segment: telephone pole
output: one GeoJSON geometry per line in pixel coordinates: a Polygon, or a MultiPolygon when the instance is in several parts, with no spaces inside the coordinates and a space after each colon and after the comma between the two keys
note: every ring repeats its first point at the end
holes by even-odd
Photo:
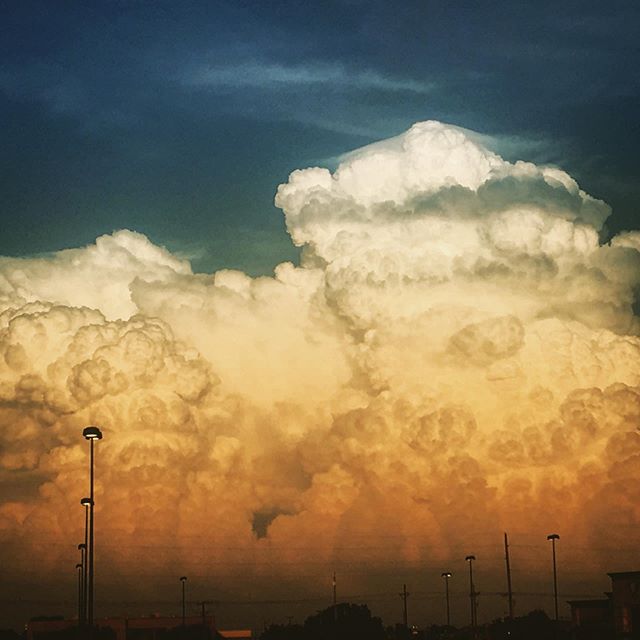
{"type": "Polygon", "coordinates": [[[203,626],[206,626],[206,608],[205,610],[206,605],[211,604],[212,604],[212,601],[202,601],[198,603],[201,607],[201,611],[202,621],[203,626]]]}
{"type": "Polygon", "coordinates": [[[406,584],[403,584],[403,593],[399,594],[403,601],[403,623],[405,628],[408,628],[408,613],[407,600],[410,594],[407,591],[406,584]]]}
{"type": "Polygon", "coordinates": [[[508,538],[506,531],[504,534],[505,559],[506,567],[507,582],[508,592],[508,601],[509,617],[512,621],[513,617],[513,598],[511,576],[510,560],[508,538]]]}

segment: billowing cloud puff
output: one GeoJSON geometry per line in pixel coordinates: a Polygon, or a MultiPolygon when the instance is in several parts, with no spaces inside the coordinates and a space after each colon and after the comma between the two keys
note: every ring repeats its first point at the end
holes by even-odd
{"type": "Polygon", "coordinates": [[[112,235],[99,237],[94,245],[81,249],[65,250],[50,256],[28,259],[0,258],[0,298],[3,310],[42,300],[69,306],[99,308],[108,319],[126,318],[135,313],[135,307],[130,301],[129,288],[137,277],[149,281],[161,282],[176,274],[192,274],[188,263],[175,257],[163,248],[155,246],[142,234],[126,231],[118,231],[112,235]]]}
{"type": "MultiPolygon", "coordinates": [[[[426,121],[403,135],[349,154],[334,173],[318,168],[295,171],[276,194],[294,244],[303,247],[302,265],[280,264],[272,277],[252,278],[236,270],[194,275],[188,264],[136,233],[124,230],[98,239],[95,245],[38,258],[0,260],[0,471],[0,532],[5,560],[15,572],[36,556],[43,567],[59,570],[70,554],[63,542],[82,538],[79,500],[86,491],[87,452],[79,434],[85,424],[101,424],[106,436],[99,444],[97,501],[104,591],[131,567],[165,575],[193,572],[205,585],[211,573],[230,581],[241,569],[253,579],[276,575],[296,582],[344,568],[356,590],[389,566],[438,570],[452,567],[467,553],[499,544],[503,529],[530,539],[553,531],[592,549],[593,572],[626,567],[612,549],[637,545],[640,517],[640,327],[636,313],[640,283],[640,234],[629,231],[602,245],[598,237],[610,208],[587,194],[562,170],[520,162],[510,164],[455,127],[426,121]],[[60,546],[37,544],[44,532],[60,546]]],[[[521,564],[534,582],[546,569],[533,557],[522,557],[521,564]]],[[[497,552],[486,551],[495,564],[485,568],[485,581],[500,580],[497,552]]],[[[575,556],[566,560],[567,583],[582,561],[575,556]]]]}

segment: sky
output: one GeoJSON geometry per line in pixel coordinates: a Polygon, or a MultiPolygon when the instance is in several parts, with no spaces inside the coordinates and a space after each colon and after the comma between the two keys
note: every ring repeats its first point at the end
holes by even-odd
{"type": "Polygon", "coordinates": [[[0,561],[14,588],[0,599],[0,620],[18,629],[31,614],[74,615],[76,546],[82,539],[88,455],[81,428],[98,423],[106,436],[97,446],[96,614],[179,613],[180,575],[189,576],[189,601],[213,600],[222,625],[241,627],[298,619],[330,603],[332,573],[337,572],[340,598],[367,603],[389,623],[400,620],[402,583],[413,593],[409,614],[418,624],[443,621],[442,571],[452,571],[453,623],[466,622],[466,554],[476,554],[481,621],[505,614],[502,535],[510,532],[518,614],[537,606],[552,612],[549,533],[559,533],[561,598],[599,596],[610,587],[605,572],[633,570],[640,538],[640,224],[637,214],[638,12],[635,4],[412,3],[162,3],[1,3],[0,343],[0,561]]]}
{"type": "Polygon", "coordinates": [[[130,228],[191,259],[198,272],[233,266],[254,274],[269,274],[279,261],[296,258],[273,203],[274,188],[296,167],[333,164],[343,152],[402,132],[415,122],[434,118],[495,137],[493,145],[510,160],[525,159],[561,165],[591,193],[612,204],[611,230],[637,228],[638,166],[636,158],[638,97],[637,2],[538,2],[524,6],[506,2],[403,2],[398,5],[353,0],[317,3],[271,2],[34,2],[2,2],[0,96],[2,126],[0,204],[3,226],[0,255],[20,256],[80,246],[116,229],[130,228]]]}

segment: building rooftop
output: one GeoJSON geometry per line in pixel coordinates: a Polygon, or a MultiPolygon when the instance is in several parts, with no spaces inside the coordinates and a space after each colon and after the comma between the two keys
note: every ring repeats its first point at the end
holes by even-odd
{"type": "Polygon", "coordinates": [[[613,580],[617,579],[632,578],[640,578],[640,571],[628,571],[624,572],[615,572],[606,574],[613,580]]]}
{"type": "Polygon", "coordinates": [[[574,600],[566,601],[571,607],[590,608],[607,608],[610,604],[610,599],[596,599],[574,600]]]}

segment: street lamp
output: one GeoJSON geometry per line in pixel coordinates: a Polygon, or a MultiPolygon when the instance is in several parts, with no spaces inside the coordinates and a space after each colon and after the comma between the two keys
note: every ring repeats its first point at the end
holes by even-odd
{"type": "Polygon", "coordinates": [[[558,611],[558,598],[557,579],[556,558],[556,554],[555,543],[560,537],[558,534],[554,533],[547,536],[547,540],[550,540],[552,544],[552,553],[553,571],[554,593],[555,619],[557,623],[559,618],[558,611]]]}
{"type": "Polygon", "coordinates": [[[186,611],[186,602],[185,598],[187,577],[183,575],[180,579],[182,586],[182,624],[183,628],[185,627],[186,611]]]}
{"type": "Polygon", "coordinates": [[[84,543],[85,547],[85,558],[83,572],[83,608],[82,615],[83,623],[85,623],[87,618],[87,598],[88,576],[88,564],[87,560],[88,542],[88,531],[89,509],[91,502],[90,498],[85,497],[80,500],[80,504],[84,507],[85,513],[84,543]]]}
{"type": "Polygon", "coordinates": [[[441,572],[441,577],[445,579],[445,585],[446,607],[446,623],[449,628],[450,625],[450,610],[449,587],[449,579],[453,575],[449,572],[441,572]]]}
{"type": "MultiPolygon", "coordinates": [[[[80,591],[79,614],[79,623],[84,625],[86,590],[86,575],[87,559],[86,557],[87,547],[86,543],[80,543],[77,548],[81,551],[81,560],[80,564],[81,574],[80,591]]],[[[75,568],[79,568],[77,564],[75,568]]]]}
{"type": "Polygon", "coordinates": [[[473,563],[476,559],[475,555],[466,555],[465,560],[469,562],[470,593],[471,625],[475,635],[475,631],[477,622],[476,601],[476,597],[474,584],[473,579],[473,563]]]}
{"type": "Polygon", "coordinates": [[[83,564],[79,563],[74,566],[78,571],[78,625],[80,626],[82,623],[83,599],[83,564]]]}
{"type": "Polygon", "coordinates": [[[87,595],[87,620],[90,627],[93,627],[94,611],[94,509],[95,505],[94,496],[94,441],[102,438],[102,433],[99,427],[95,426],[89,426],[84,428],[82,434],[84,438],[90,441],[90,487],[88,553],[88,572],[87,595]]]}

